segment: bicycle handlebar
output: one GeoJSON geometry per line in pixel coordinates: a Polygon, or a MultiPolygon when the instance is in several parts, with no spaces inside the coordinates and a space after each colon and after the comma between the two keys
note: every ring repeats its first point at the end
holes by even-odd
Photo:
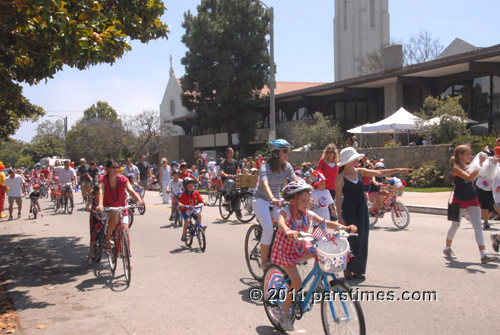
{"type": "Polygon", "coordinates": [[[128,206],[116,207],[104,207],[102,212],[120,211],[126,210],[127,209],[138,208],[138,206],[136,205],[126,205],[128,206]]]}

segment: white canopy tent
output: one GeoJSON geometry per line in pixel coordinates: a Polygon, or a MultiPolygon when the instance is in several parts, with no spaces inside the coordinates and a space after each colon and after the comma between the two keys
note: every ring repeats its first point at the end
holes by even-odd
{"type": "Polygon", "coordinates": [[[362,125],[362,133],[372,132],[381,133],[379,132],[386,133],[407,132],[420,130],[416,123],[416,121],[422,120],[407,111],[402,107],[398,111],[386,118],[382,120],[372,124],[362,125]]]}
{"type": "Polygon", "coordinates": [[[362,143],[363,135],[364,134],[371,133],[373,132],[364,132],[362,131],[362,127],[365,126],[370,125],[370,123],[366,123],[366,124],[358,126],[354,128],[347,130],[348,133],[356,134],[360,134],[359,146],[361,147],[363,142],[362,143]]]}

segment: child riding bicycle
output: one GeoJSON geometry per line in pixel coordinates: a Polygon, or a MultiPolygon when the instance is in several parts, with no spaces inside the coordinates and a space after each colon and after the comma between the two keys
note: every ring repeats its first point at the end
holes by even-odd
{"type": "Polygon", "coordinates": [[[29,212],[32,213],[33,206],[36,206],[39,212],[41,212],[40,203],[39,205],[38,199],[39,199],[41,195],[40,191],[40,187],[38,184],[34,184],[33,187],[33,193],[32,191],[29,195],[29,197],[31,201],[30,210],[29,212]]]}
{"type": "Polygon", "coordinates": [[[181,192],[183,188],[183,184],[182,180],[179,179],[180,171],[176,169],[172,169],[172,178],[168,184],[166,190],[166,192],[170,192],[171,196],[172,207],[171,208],[171,214],[169,220],[172,221],[174,217],[173,216],[174,210],[177,208],[178,204],[178,198],[177,194],[181,192]]]}
{"type": "MultiPolygon", "coordinates": [[[[201,203],[206,204],[202,197],[198,191],[194,190],[194,186],[195,180],[189,177],[183,178],[184,191],[180,197],[178,201],[181,205],[188,206],[195,206],[201,203]]],[[[186,242],[186,235],[189,223],[189,217],[197,217],[200,224],[202,219],[200,213],[189,213],[187,207],[182,207],[181,210],[184,220],[185,218],[181,241],[186,242]]]]}
{"type": "MultiPolygon", "coordinates": [[[[296,265],[299,262],[313,257],[314,255],[310,249],[312,245],[310,242],[298,241],[300,231],[307,232],[312,224],[315,229],[321,229],[326,231],[326,227],[321,223],[325,222],[327,227],[334,229],[342,228],[354,232],[358,229],[353,225],[347,227],[335,222],[324,219],[308,209],[310,203],[312,187],[302,180],[295,180],[286,185],[282,190],[284,199],[290,203],[289,207],[281,210],[278,221],[278,225],[279,229],[276,235],[271,254],[271,263],[280,265],[288,275],[291,281],[290,289],[298,291],[302,285],[302,281],[296,265]]],[[[286,331],[293,331],[292,314],[290,309],[292,302],[292,294],[287,294],[279,319],[281,327],[286,331]]]]}

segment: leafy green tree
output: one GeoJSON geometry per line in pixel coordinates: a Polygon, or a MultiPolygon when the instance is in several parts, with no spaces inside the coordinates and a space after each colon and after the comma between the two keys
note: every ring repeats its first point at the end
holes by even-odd
{"type": "Polygon", "coordinates": [[[89,121],[92,119],[96,118],[109,120],[116,121],[120,122],[116,110],[110,106],[107,102],[99,101],[84,111],[84,115],[80,122],[89,121]]]}
{"type": "Polygon", "coordinates": [[[108,158],[120,159],[122,149],[124,148],[123,141],[132,137],[124,128],[122,124],[116,121],[94,118],[89,121],[83,122],[76,125],[67,133],[66,140],[67,150],[71,160],[76,161],[83,157],[89,160],[94,160],[103,163],[108,158]]]}
{"type": "Polygon", "coordinates": [[[160,18],[166,10],[162,0],[129,0],[125,1],[107,0],[26,0],[22,1],[0,1],[0,138],[12,135],[19,126],[21,121],[38,119],[44,112],[41,108],[32,104],[23,96],[21,83],[32,85],[51,77],[65,65],[83,70],[93,65],[103,63],[112,64],[127,51],[131,50],[130,40],[140,40],[143,44],[154,39],[167,37],[168,26],[161,22],[160,18]]]}
{"type": "Polygon", "coordinates": [[[49,135],[44,136],[44,137],[34,140],[23,150],[23,154],[24,154],[30,157],[33,162],[39,162],[41,158],[57,156],[63,157],[64,153],[64,149],[63,142],[59,138],[49,135]]]}
{"type": "Polygon", "coordinates": [[[197,8],[198,16],[193,15],[189,10],[184,16],[184,21],[182,25],[185,31],[181,41],[189,48],[181,62],[185,67],[185,75],[181,80],[182,88],[185,93],[182,97],[182,103],[189,111],[195,111],[200,125],[205,128],[227,131],[231,144],[231,133],[238,132],[242,152],[246,153],[246,144],[254,139],[256,120],[255,107],[260,91],[269,80],[270,74],[266,35],[268,32],[269,14],[259,2],[240,0],[203,0],[197,8]]]}
{"type": "Polygon", "coordinates": [[[441,96],[441,98],[429,96],[424,100],[422,109],[417,115],[425,121],[417,122],[417,124],[422,130],[424,137],[429,138],[433,144],[443,144],[452,143],[457,138],[471,133],[466,127],[465,118],[466,120],[466,115],[459,101],[460,97],[441,96]],[[429,124],[428,119],[439,117],[439,122],[429,124]]]}
{"type": "Polygon", "coordinates": [[[39,141],[48,136],[54,137],[58,139],[62,142],[64,139],[64,133],[65,131],[64,126],[64,122],[61,120],[52,121],[50,120],[45,120],[38,125],[36,129],[36,134],[31,141],[39,141]]]}
{"type": "Polygon", "coordinates": [[[24,156],[23,153],[24,149],[26,148],[28,144],[22,141],[15,140],[11,140],[11,141],[0,143],[0,160],[2,161],[6,168],[11,167],[19,167],[23,165],[18,165],[18,161],[24,156]]]}
{"type": "Polygon", "coordinates": [[[309,146],[308,150],[320,150],[325,148],[328,144],[333,143],[338,147],[343,147],[343,136],[337,124],[333,124],[327,119],[320,112],[316,112],[313,117],[316,121],[316,123],[309,126],[301,126],[293,129],[293,145],[297,148],[305,146],[309,146]]]}

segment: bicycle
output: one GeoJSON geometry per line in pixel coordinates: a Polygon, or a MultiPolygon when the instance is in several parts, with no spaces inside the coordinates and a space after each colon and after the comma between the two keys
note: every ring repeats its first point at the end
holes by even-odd
{"type": "Polygon", "coordinates": [[[199,245],[201,251],[204,252],[206,248],[206,241],[205,232],[206,226],[202,226],[199,221],[198,216],[196,216],[194,225],[192,219],[192,215],[201,213],[203,205],[197,205],[195,206],[181,206],[185,208],[188,208],[187,212],[186,212],[189,218],[185,219],[189,221],[185,244],[189,247],[192,245],[194,237],[197,237],[199,245]]]}
{"type": "Polygon", "coordinates": [[[291,283],[285,271],[279,266],[273,264],[266,270],[262,284],[263,302],[267,317],[277,330],[283,331],[278,319],[282,309],[287,293],[292,294],[293,300],[291,308],[292,314],[292,323],[296,320],[300,320],[305,313],[310,311],[315,303],[321,302],[321,315],[323,327],[325,334],[366,334],[364,315],[360,303],[352,293],[352,287],[337,277],[336,273],[344,269],[348,259],[349,245],[347,237],[353,235],[340,230],[336,235],[335,242],[328,240],[315,240],[312,234],[300,232],[299,239],[313,242],[317,252],[318,261],[304,280],[299,290],[290,292],[291,283]]]}
{"type": "Polygon", "coordinates": [[[182,192],[178,192],[180,193],[172,193],[172,195],[174,199],[172,199],[172,206],[173,208],[172,213],[174,225],[175,226],[183,227],[183,217],[179,207],[178,200],[182,192]]]}
{"type": "Polygon", "coordinates": [[[221,217],[226,221],[234,211],[238,220],[243,223],[247,223],[254,219],[255,215],[252,204],[253,193],[247,188],[237,188],[231,192],[229,196],[221,196],[219,199],[219,210],[221,217]]]}
{"type": "Polygon", "coordinates": [[[402,229],[406,228],[410,222],[410,214],[408,210],[404,204],[397,200],[397,197],[403,194],[403,190],[390,190],[391,196],[385,199],[383,205],[374,212],[369,210],[369,225],[373,226],[377,223],[379,218],[383,218],[385,213],[391,212],[391,217],[394,224],[397,228],[402,229]]]}
{"type": "Polygon", "coordinates": [[[63,213],[65,213],[72,214],[74,206],[73,200],[73,196],[71,191],[72,183],[68,183],[61,186],[61,193],[58,202],[56,199],[55,210],[56,213],[59,208],[62,208],[63,213]]]}
{"type": "Polygon", "coordinates": [[[221,182],[217,180],[215,183],[209,182],[208,185],[208,201],[209,205],[215,205],[219,199],[221,199],[223,196],[222,186],[221,182]],[[219,188],[217,189],[216,185],[219,185],[219,188]]]}
{"type": "Polygon", "coordinates": [[[30,212],[32,213],[35,220],[37,219],[38,209],[38,198],[36,197],[34,197],[30,199],[31,203],[30,204],[30,212]]]}
{"type": "Polygon", "coordinates": [[[93,253],[92,261],[95,263],[99,263],[101,261],[104,241],[106,235],[107,227],[107,217],[103,217],[100,212],[92,209],[91,211],[98,220],[98,221],[94,228],[92,232],[91,238],[94,242],[93,253]]]}
{"type": "MultiPolygon", "coordinates": [[[[115,274],[118,258],[122,258],[124,270],[125,279],[128,287],[131,281],[130,244],[128,234],[127,223],[123,219],[125,210],[133,208],[135,206],[129,205],[121,207],[104,207],[103,212],[117,211],[119,214],[119,220],[116,228],[112,233],[110,247],[106,252],[108,257],[108,261],[113,275],[115,274]]],[[[107,223],[107,217],[106,220],[106,225],[107,223]]]]}
{"type": "MultiPolygon", "coordinates": [[[[248,269],[253,278],[260,282],[264,275],[261,262],[262,256],[261,257],[260,243],[263,232],[260,222],[259,222],[249,227],[246,234],[245,241],[245,258],[248,269]]],[[[276,234],[278,230],[277,222],[272,214],[273,208],[275,207],[272,201],[269,205],[270,214],[273,224],[273,235],[269,250],[268,261],[269,261],[271,254],[276,234]]],[[[306,261],[299,264],[299,272],[303,275],[308,274],[310,269],[309,263],[306,261]]],[[[282,207],[287,207],[290,203],[281,201],[282,207]]]]}

